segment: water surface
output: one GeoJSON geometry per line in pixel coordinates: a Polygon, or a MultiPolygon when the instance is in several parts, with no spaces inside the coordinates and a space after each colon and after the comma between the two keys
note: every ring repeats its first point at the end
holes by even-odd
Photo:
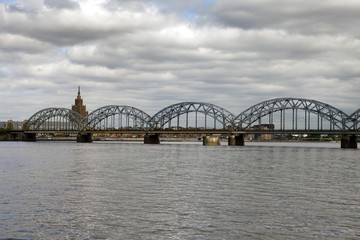
{"type": "Polygon", "coordinates": [[[67,142],[0,142],[0,239],[12,238],[19,239],[314,239],[360,239],[360,158],[358,149],[340,149],[340,144],[328,143],[246,143],[246,147],[232,146],[203,146],[199,143],[147,145],[141,143],[97,142],[86,144],[67,142]]]}

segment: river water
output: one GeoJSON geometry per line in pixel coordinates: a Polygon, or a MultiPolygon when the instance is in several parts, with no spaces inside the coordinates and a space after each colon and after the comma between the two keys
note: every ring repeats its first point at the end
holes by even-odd
{"type": "Polygon", "coordinates": [[[97,142],[86,144],[70,142],[0,142],[0,239],[211,239],[360,239],[360,149],[340,149],[340,143],[246,143],[246,147],[232,146],[203,146],[199,143],[162,143],[158,145],[145,145],[141,143],[97,142]]]}

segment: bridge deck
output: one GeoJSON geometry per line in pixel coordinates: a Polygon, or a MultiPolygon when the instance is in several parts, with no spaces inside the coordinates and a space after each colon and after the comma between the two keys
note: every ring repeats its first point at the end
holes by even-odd
{"type": "MultiPolygon", "coordinates": [[[[165,135],[174,134],[186,134],[184,135],[193,134],[317,134],[340,135],[360,135],[360,131],[350,130],[345,131],[339,130],[87,130],[85,131],[81,131],[81,133],[102,134],[161,134],[165,135]]],[[[25,131],[20,130],[11,132],[17,133],[21,132],[26,133],[49,134],[55,133],[72,134],[78,134],[80,131],[68,130],[47,130],[29,131],[25,131]]]]}

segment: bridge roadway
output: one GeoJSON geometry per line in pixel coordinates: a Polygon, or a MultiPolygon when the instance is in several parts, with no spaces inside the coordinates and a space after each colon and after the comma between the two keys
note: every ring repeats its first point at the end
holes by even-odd
{"type": "Polygon", "coordinates": [[[176,134],[193,135],[195,134],[202,135],[225,134],[223,135],[242,134],[298,134],[302,134],[300,135],[309,134],[334,135],[360,135],[360,131],[350,130],[294,130],[218,130],[220,129],[212,130],[163,130],[158,130],[87,130],[83,131],[71,130],[17,130],[10,131],[15,133],[36,134],[53,134],[57,133],[70,134],[79,134],[77,133],[86,134],[135,134],[156,134],[165,135],[176,134]]]}
{"type": "Polygon", "coordinates": [[[83,131],[67,130],[14,130],[9,133],[15,136],[23,135],[22,140],[27,141],[36,141],[36,136],[39,134],[68,134],[77,135],[77,142],[92,142],[94,134],[121,134],[144,135],[144,143],[156,144],[160,144],[159,136],[174,135],[203,135],[203,145],[220,145],[219,135],[227,135],[229,140],[229,145],[237,145],[244,146],[244,135],[249,134],[279,134],[283,135],[292,134],[310,134],[333,135],[342,135],[341,144],[341,148],[357,148],[357,135],[360,135],[360,131],[349,130],[345,131],[341,130],[252,130],[217,130],[219,129],[211,130],[164,130],[158,129],[160,130],[87,130],[83,131]]]}

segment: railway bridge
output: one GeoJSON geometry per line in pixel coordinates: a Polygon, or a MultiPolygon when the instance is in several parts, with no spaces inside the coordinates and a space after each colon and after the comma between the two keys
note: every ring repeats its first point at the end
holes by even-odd
{"type": "Polygon", "coordinates": [[[18,132],[23,134],[23,140],[34,141],[40,134],[53,134],[76,135],[78,142],[92,142],[94,136],[98,134],[117,134],[121,135],[132,134],[144,137],[144,143],[160,143],[159,136],[180,135],[194,135],[203,136],[204,145],[220,145],[219,135],[227,136],[229,145],[244,145],[244,135],[250,134],[255,135],[266,135],[280,134],[284,135],[305,134],[341,135],[341,148],[357,148],[357,137],[360,133],[360,109],[349,115],[330,105],[316,100],[299,98],[277,98],[261,102],[250,107],[236,115],[221,107],[213,104],[200,102],[182,102],[165,107],[152,116],[135,107],[124,105],[111,105],[100,107],[84,117],[72,110],[64,108],[45,108],[32,115],[18,132]]]}

